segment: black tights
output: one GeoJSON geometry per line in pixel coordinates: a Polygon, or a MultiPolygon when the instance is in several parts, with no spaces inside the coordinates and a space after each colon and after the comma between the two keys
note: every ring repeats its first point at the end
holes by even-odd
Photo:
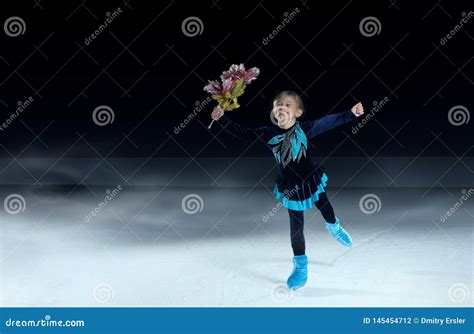
{"type": "MultiPolygon", "coordinates": [[[[294,255],[296,256],[305,254],[304,224],[304,211],[300,211],[292,210],[288,209],[290,221],[290,229],[291,243],[294,255]]],[[[327,197],[326,193],[324,192],[319,195],[319,199],[315,204],[318,209],[321,213],[326,222],[331,223],[335,223],[336,220],[333,208],[327,197]]]]}

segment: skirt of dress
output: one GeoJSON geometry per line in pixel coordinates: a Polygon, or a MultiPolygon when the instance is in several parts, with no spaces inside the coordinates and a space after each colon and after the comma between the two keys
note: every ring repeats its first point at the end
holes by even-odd
{"type": "Polygon", "coordinates": [[[285,208],[298,211],[304,211],[313,207],[315,202],[317,202],[320,194],[324,192],[327,185],[328,178],[322,166],[318,166],[305,180],[285,180],[278,176],[276,180],[276,184],[273,191],[277,200],[282,200],[282,203],[285,208]]]}

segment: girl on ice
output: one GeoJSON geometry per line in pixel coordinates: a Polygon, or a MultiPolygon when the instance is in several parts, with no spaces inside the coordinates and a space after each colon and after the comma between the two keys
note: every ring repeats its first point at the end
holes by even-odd
{"type": "Polygon", "coordinates": [[[294,267],[287,281],[289,289],[296,289],[305,285],[307,281],[307,273],[308,259],[305,253],[304,222],[304,211],[310,209],[314,206],[320,211],[326,223],[326,229],[335,240],[348,247],[352,247],[352,239],[341,225],[325,192],[328,178],[324,167],[313,161],[308,152],[308,140],[322,133],[349,122],[364,114],[363,106],[360,102],[356,104],[349,110],[341,113],[329,115],[316,120],[299,122],[298,118],[302,116],[304,109],[302,101],[299,95],[292,91],[283,91],[276,96],[273,102],[272,118],[277,126],[268,126],[256,128],[245,128],[234,122],[224,115],[224,110],[218,106],[212,111],[212,119],[224,127],[226,131],[237,137],[252,140],[263,140],[271,149],[278,164],[279,171],[274,189],[276,199],[281,200],[284,207],[288,209],[290,224],[290,233],[294,267]]]}

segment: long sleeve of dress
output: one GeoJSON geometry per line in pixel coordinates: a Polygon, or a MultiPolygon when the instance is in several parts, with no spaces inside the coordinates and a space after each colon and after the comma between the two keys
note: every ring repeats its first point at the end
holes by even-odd
{"type": "Polygon", "coordinates": [[[323,133],[343,124],[351,122],[357,118],[357,116],[353,114],[350,110],[344,112],[335,114],[328,115],[319,119],[305,122],[305,126],[309,129],[308,132],[308,136],[311,138],[323,133]]]}
{"type": "Polygon", "coordinates": [[[233,121],[227,116],[223,115],[217,122],[229,133],[238,138],[243,139],[251,140],[255,140],[265,135],[266,131],[268,131],[268,127],[266,126],[256,128],[252,128],[244,127],[233,121]]]}

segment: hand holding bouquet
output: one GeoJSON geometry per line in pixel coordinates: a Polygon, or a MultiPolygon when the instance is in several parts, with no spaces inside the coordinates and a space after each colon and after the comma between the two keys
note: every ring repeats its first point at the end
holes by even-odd
{"type": "MultiPolygon", "coordinates": [[[[252,81],[256,79],[259,74],[259,69],[255,67],[248,70],[246,70],[243,64],[237,65],[233,64],[228,71],[223,72],[220,78],[221,82],[214,80],[210,81],[204,88],[204,90],[212,95],[212,98],[218,102],[218,108],[222,110],[222,113],[228,110],[232,110],[240,107],[237,98],[243,94],[247,85],[252,81]]],[[[210,129],[214,120],[214,118],[209,126],[210,129]]]]}

